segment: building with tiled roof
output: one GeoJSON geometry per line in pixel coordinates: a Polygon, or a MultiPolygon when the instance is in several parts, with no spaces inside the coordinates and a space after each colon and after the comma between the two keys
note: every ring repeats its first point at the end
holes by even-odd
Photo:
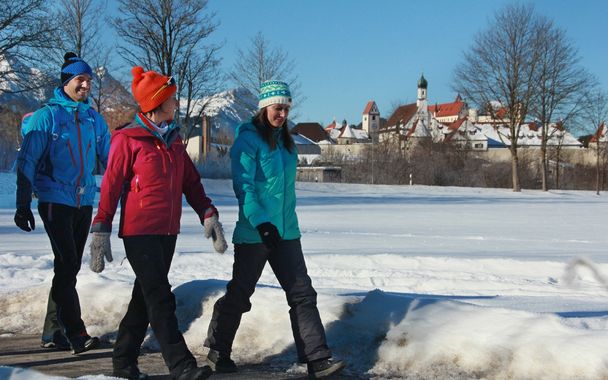
{"type": "Polygon", "coordinates": [[[462,99],[458,94],[455,101],[450,103],[436,104],[428,107],[429,111],[438,121],[443,123],[445,122],[449,123],[457,120],[466,116],[468,112],[468,108],[466,103],[462,99]]]}
{"type": "Polygon", "coordinates": [[[597,144],[598,140],[600,143],[604,143],[608,142],[608,139],[606,131],[606,127],[604,122],[602,122],[599,126],[595,133],[594,133],[589,141],[590,145],[592,142],[597,144]]]}
{"type": "Polygon", "coordinates": [[[323,141],[328,140],[328,134],[324,129],[319,123],[311,122],[307,122],[305,123],[297,123],[291,131],[292,134],[295,133],[306,137],[316,143],[323,141]]]}
{"type": "Polygon", "coordinates": [[[362,121],[361,125],[363,130],[369,135],[372,133],[376,133],[380,128],[380,113],[376,104],[374,100],[369,101],[364,109],[362,116],[362,121]]]}

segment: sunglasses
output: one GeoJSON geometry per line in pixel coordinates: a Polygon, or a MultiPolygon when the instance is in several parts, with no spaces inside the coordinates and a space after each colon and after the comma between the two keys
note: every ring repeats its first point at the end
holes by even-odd
{"type": "Polygon", "coordinates": [[[153,99],[157,96],[165,89],[168,87],[175,85],[175,80],[171,75],[167,81],[167,82],[162,85],[152,96],[151,99],[153,99]]]}

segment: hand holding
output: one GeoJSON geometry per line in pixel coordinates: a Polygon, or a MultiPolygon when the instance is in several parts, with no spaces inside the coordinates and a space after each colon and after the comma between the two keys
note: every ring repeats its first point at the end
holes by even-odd
{"type": "Polygon", "coordinates": [[[270,251],[277,249],[281,238],[277,229],[272,223],[268,222],[264,222],[256,227],[261,237],[263,243],[270,251]]]}
{"type": "Polygon", "coordinates": [[[91,260],[90,261],[90,269],[95,272],[99,273],[103,271],[105,267],[105,263],[104,258],[109,262],[113,261],[112,252],[111,254],[110,232],[93,232],[90,247],[91,260]]]}
{"type": "Polygon", "coordinates": [[[14,220],[15,224],[22,230],[27,232],[31,231],[35,229],[35,219],[33,214],[29,208],[18,208],[15,213],[14,220]]]}

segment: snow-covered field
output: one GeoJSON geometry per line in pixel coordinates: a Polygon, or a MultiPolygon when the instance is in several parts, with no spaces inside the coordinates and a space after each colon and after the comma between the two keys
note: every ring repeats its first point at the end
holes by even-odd
{"type": "MultiPolygon", "coordinates": [[[[608,290],[603,273],[608,273],[607,195],[578,191],[525,191],[517,193],[502,189],[298,183],[298,207],[303,245],[310,275],[319,295],[319,308],[334,355],[347,361],[350,374],[376,378],[438,379],[608,379],[608,290]]],[[[52,254],[39,217],[34,233],[21,232],[13,223],[15,175],[0,173],[0,336],[40,332],[52,275],[52,254]]],[[[192,210],[185,206],[175,259],[169,276],[178,300],[178,316],[188,344],[195,354],[203,357],[206,352],[202,346],[214,301],[222,295],[232,269],[232,248],[224,255],[215,254],[192,210]]],[[[304,374],[305,368],[294,364],[295,356],[285,297],[270,269],[266,269],[252,300],[253,310],[245,314],[234,345],[234,358],[239,363],[266,361],[304,374]]],[[[114,260],[101,275],[89,271],[87,251],[78,284],[84,319],[90,332],[111,340],[128,302],[134,276],[125,257],[122,242],[113,234],[114,260]]],[[[204,180],[205,187],[220,211],[227,235],[231,237],[238,211],[229,180],[204,180]]],[[[10,374],[12,369],[0,368],[0,374],[10,374]]],[[[155,347],[153,337],[145,344],[155,347]]]]}

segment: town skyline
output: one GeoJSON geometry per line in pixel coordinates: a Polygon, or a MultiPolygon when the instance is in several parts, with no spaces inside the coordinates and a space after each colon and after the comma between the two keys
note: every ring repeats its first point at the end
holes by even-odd
{"type": "MultiPolygon", "coordinates": [[[[462,61],[462,53],[471,47],[475,34],[488,28],[495,13],[513,1],[500,0],[496,1],[468,0],[457,2],[438,0],[423,2],[345,0],[296,2],[290,3],[266,0],[253,10],[242,0],[210,1],[208,5],[210,11],[215,11],[220,24],[212,39],[226,42],[221,52],[224,70],[231,67],[238,48],[246,49],[250,38],[259,30],[273,46],[285,50],[295,62],[305,100],[298,107],[299,118],[294,122],[318,122],[324,126],[332,122],[334,116],[340,123],[344,118],[351,124],[358,124],[368,100],[375,100],[382,117],[388,118],[392,110],[399,104],[415,103],[418,78],[423,74],[428,81],[429,104],[452,102],[458,94],[451,88],[454,67],[462,61]]],[[[601,41],[603,22],[608,14],[608,2],[597,0],[574,2],[562,0],[535,0],[527,3],[533,4],[536,12],[553,20],[557,26],[564,29],[568,38],[578,50],[582,66],[598,78],[601,88],[608,90],[608,72],[602,63],[608,61],[608,50],[601,41]]]]}

